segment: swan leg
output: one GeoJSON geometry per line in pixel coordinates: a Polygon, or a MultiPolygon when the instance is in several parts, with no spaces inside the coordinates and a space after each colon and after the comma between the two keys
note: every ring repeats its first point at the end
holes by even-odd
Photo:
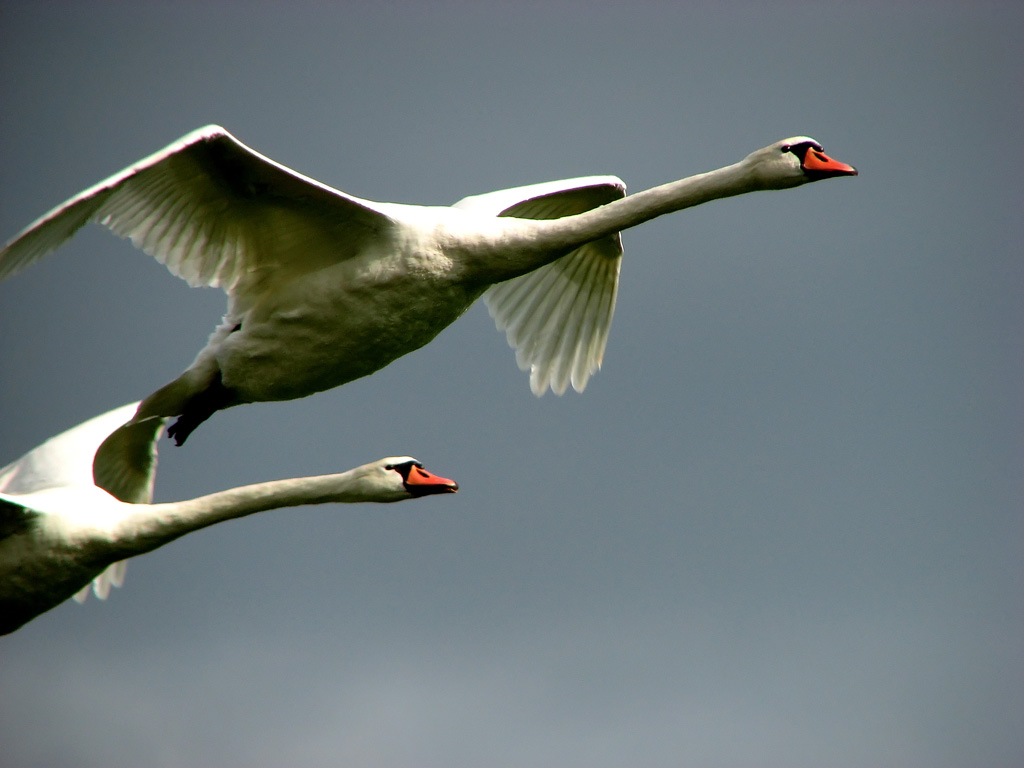
{"type": "Polygon", "coordinates": [[[181,413],[177,419],[167,430],[168,437],[173,438],[177,446],[181,446],[195,429],[217,411],[235,404],[237,400],[228,388],[223,385],[219,369],[209,385],[188,399],[181,413]]]}

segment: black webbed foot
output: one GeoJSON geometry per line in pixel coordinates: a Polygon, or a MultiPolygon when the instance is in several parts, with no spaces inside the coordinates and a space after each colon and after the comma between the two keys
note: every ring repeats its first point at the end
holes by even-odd
{"type": "Polygon", "coordinates": [[[167,436],[175,440],[175,445],[179,447],[183,445],[188,437],[208,416],[199,419],[191,418],[190,419],[183,415],[167,428],[167,436]]]}
{"type": "Polygon", "coordinates": [[[176,421],[167,428],[167,436],[174,439],[176,446],[183,445],[191,433],[202,423],[217,411],[234,403],[231,393],[221,382],[221,376],[218,370],[215,378],[207,388],[193,396],[188,402],[176,421]]]}

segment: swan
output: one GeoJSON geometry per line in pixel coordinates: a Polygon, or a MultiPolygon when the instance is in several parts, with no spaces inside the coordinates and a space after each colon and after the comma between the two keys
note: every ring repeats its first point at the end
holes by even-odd
{"type": "Polygon", "coordinates": [[[63,203],[27,227],[0,251],[0,281],[54,250],[90,219],[99,222],[157,259],[192,286],[218,286],[228,293],[228,311],[192,364],[180,376],[143,400],[132,421],[156,417],[178,417],[168,432],[180,446],[200,423],[217,411],[237,404],[300,398],[368,375],[429,342],[482,295],[500,331],[505,330],[520,367],[529,372],[533,393],[582,391],[602,361],[615,302],[622,250],[619,232],[664,214],[718,199],[759,190],[785,189],[821,179],[858,174],[855,168],[828,157],[814,138],[796,137],[773,143],[734,164],[627,196],[623,182],[614,176],[595,176],[539,184],[470,197],[448,207],[372,202],[341,192],[260,155],[219,126],[204,126],[63,203]]]}
{"type": "Polygon", "coordinates": [[[181,536],[216,523],[275,508],[334,502],[391,502],[458,491],[456,482],[430,473],[416,459],[407,456],[386,458],[337,474],[280,480],[239,487],[184,501],[151,504],[156,464],[156,441],[166,420],[158,418],[135,424],[133,429],[150,435],[148,445],[138,436],[132,442],[141,449],[132,457],[132,474],[118,473],[114,496],[93,484],[93,455],[104,438],[131,418],[139,405],[135,402],[107,412],[50,439],[0,471],[0,634],[7,634],[71,597],[84,602],[91,586],[98,598],[105,599],[111,586],[121,586],[127,558],[149,552],[181,536]]]}

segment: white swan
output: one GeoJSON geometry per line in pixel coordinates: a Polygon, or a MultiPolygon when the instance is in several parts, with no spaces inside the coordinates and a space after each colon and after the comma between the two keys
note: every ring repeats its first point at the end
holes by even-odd
{"type": "Polygon", "coordinates": [[[434,494],[456,492],[457,483],[430,473],[413,457],[390,457],[337,474],[274,481],[235,488],[186,501],[150,504],[156,464],[156,442],[165,420],[157,418],[133,425],[135,430],[150,435],[148,444],[137,436],[133,443],[140,450],[131,458],[135,473],[118,476],[117,498],[93,484],[93,456],[104,437],[130,419],[139,403],[132,403],[91,419],[43,443],[16,462],[0,470],[0,634],[7,634],[73,595],[81,603],[92,587],[98,597],[105,598],[111,585],[120,586],[127,558],[148,552],[192,531],[233,518],[282,507],[333,502],[393,502],[434,494]]]}
{"type": "Polygon", "coordinates": [[[289,169],[247,147],[217,125],[199,129],[67,201],[26,228],[0,251],[0,280],[55,249],[86,222],[93,219],[124,236],[192,285],[221,286],[229,295],[228,312],[188,370],[143,401],[135,418],[179,417],[169,431],[180,446],[193,429],[219,409],[243,403],[299,398],[368,375],[429,342],[483,294],[499,327],[506,330],[520,367],[530,370],[533,392],[582,390],[601,362],[614,307],[621,253],[620,231],[666,213],[750,191],[788,188],[827,177],[856,175],[855,168],[827,157],[813,138],[797,137],[777,142],[730,166],[624,197],[624,184],[612,175],[560,181],[469,197],[449,208],[371,202],[348,195],[289,169]]]}

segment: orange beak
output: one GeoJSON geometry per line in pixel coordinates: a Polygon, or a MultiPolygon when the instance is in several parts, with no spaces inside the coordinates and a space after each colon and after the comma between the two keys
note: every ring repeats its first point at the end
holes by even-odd
{"type": "Polygon", "coordinates": [[[822,174],[831,176],[836,175],[858,175],[857,170],[853,166],[834,160],[826,155],[826,154],[811,147],[806,152],[802,166],[804,170],[817,174],[822,174]]]}
{"type": "Polygon", "coordinates": [[[458,491],[458,484],[454,481],[434,474],[420,467],[413,465],[410,469],[405,484],[410,493],[416,496],[445,493],[453,493],[458,491]]]}

